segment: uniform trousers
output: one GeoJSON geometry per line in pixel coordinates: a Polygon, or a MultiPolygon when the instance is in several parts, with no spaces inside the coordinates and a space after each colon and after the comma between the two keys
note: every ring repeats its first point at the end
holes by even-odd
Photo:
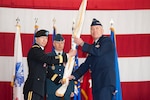
{"type": "Polygon", "coordinates": [[[44,100],[44,97],[32,91],[30,91],[26,94],[24,94],[24,100],[44,100]]]}
{"type": "Polygon", "coordinates": [[[95,93],[93,98],[95,98],[92,100],[112,100],[113,96],[113,94],[111,90],[111,87],[105,87],[100,90],[102,91],[98,91],[95,93]]]}

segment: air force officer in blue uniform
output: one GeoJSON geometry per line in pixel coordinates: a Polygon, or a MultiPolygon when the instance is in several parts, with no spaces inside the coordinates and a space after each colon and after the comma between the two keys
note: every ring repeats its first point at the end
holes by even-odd
{"type": "MultiPolygon", "coordinates": [[[[70,100],[72,93],[73,95],[74,89],[74,82],[72,81],[70,81],[69,85],[65,94],[64,97],[57,97],[55,94],[56,90],[61,86],[61,84],[57,85],[52,81],[47,78],[47,83],[46,81],[47,87],[46,86],[47,92],[47,100],[70,100]]],[[[47,55],[51,56],[64,55],[65,55],[67,54],[63,51],[65,43],[64,37],[60,34],[56,34],[54,38],[53,45],[54,46],[54,50],[50,53],[47,55]]],[[[49,67],[52,71],[53,69],[54,73],[58,74],[60,78],[63,78],[64,70],[66,62],[62,62],[64,63],[54,64],[54,63],[47,67],[49,67]]]]}
{"type": "Polygon", "coordinates": [[[87,58],[84,63],[81,64],[79,68],[70,78],[73,79],[77,80],[79,78],[89,69],[91,70],[92,84],[92,86],[93,100],[112,100],[113,93],[114,93],[116,88],[115,85],[115,79],[116,81],[115,72],[115,67],[114,60],[115,62],[114,51],[114,46],[110,38],[105,36],[103,36],[103,29],[102,25],[99,21],[94,18],[91,25],[91,36],[93,37],[94,41],[95,42],[91,45],[86,43],[80,38],[74,38],[74,42],[78,45],[82,46],[82,50],[83,52],[87,52],[89,54],[87,58]]]}

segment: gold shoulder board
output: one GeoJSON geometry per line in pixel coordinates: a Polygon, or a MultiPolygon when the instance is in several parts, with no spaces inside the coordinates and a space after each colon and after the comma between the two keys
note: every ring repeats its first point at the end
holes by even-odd
{"type": "Polygon", "coordinates": [[[41,47],[37,45],[33,45],[32,48],[36,47],[39,48],[41,47]]]}

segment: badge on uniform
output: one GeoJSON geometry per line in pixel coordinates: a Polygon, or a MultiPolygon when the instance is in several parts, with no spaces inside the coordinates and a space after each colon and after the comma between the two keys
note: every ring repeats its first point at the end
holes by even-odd
{"type": "Polygon", "coordinates": [[[54,70],[55,70],[55,68],[54,64],[52,64],[51,69],[54,70]]]}
{"type": "Polygon", "coordinates": [[[44,62],[43,67],[47,67],[47,64],[45,63],[44,62]]]}
{"type": "Polygon", "coordinates": [[[94,46],[97,48],[99,48],[100,47],[99,42],[94,46]]]}

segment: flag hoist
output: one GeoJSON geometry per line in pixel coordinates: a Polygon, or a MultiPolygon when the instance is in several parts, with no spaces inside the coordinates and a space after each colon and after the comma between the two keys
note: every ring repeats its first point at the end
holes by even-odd
{"type": "MultiPolygon", "coordinates": [[[[75,50],[76,48],[76,44],[74,42],[73,37],[80,37],[81,32],[83,25],[85,15],[87,3],[87,0],[82,0],[82,2],[79,9],[78,15],[76,20],[74,29],[72,37],[72,43],[71,48],[75,50]]],[[[74,66],[75,60],[75,55],[74,57],[70,57],[68,60],[67,64],[66,64],[64,72],[63,79],[65,82],[58,90],[57,88],[56,95],[56,96],[63,97],[65,93],[69,83],[69,79],[68,78],[71,74],[74,66]]]]}

